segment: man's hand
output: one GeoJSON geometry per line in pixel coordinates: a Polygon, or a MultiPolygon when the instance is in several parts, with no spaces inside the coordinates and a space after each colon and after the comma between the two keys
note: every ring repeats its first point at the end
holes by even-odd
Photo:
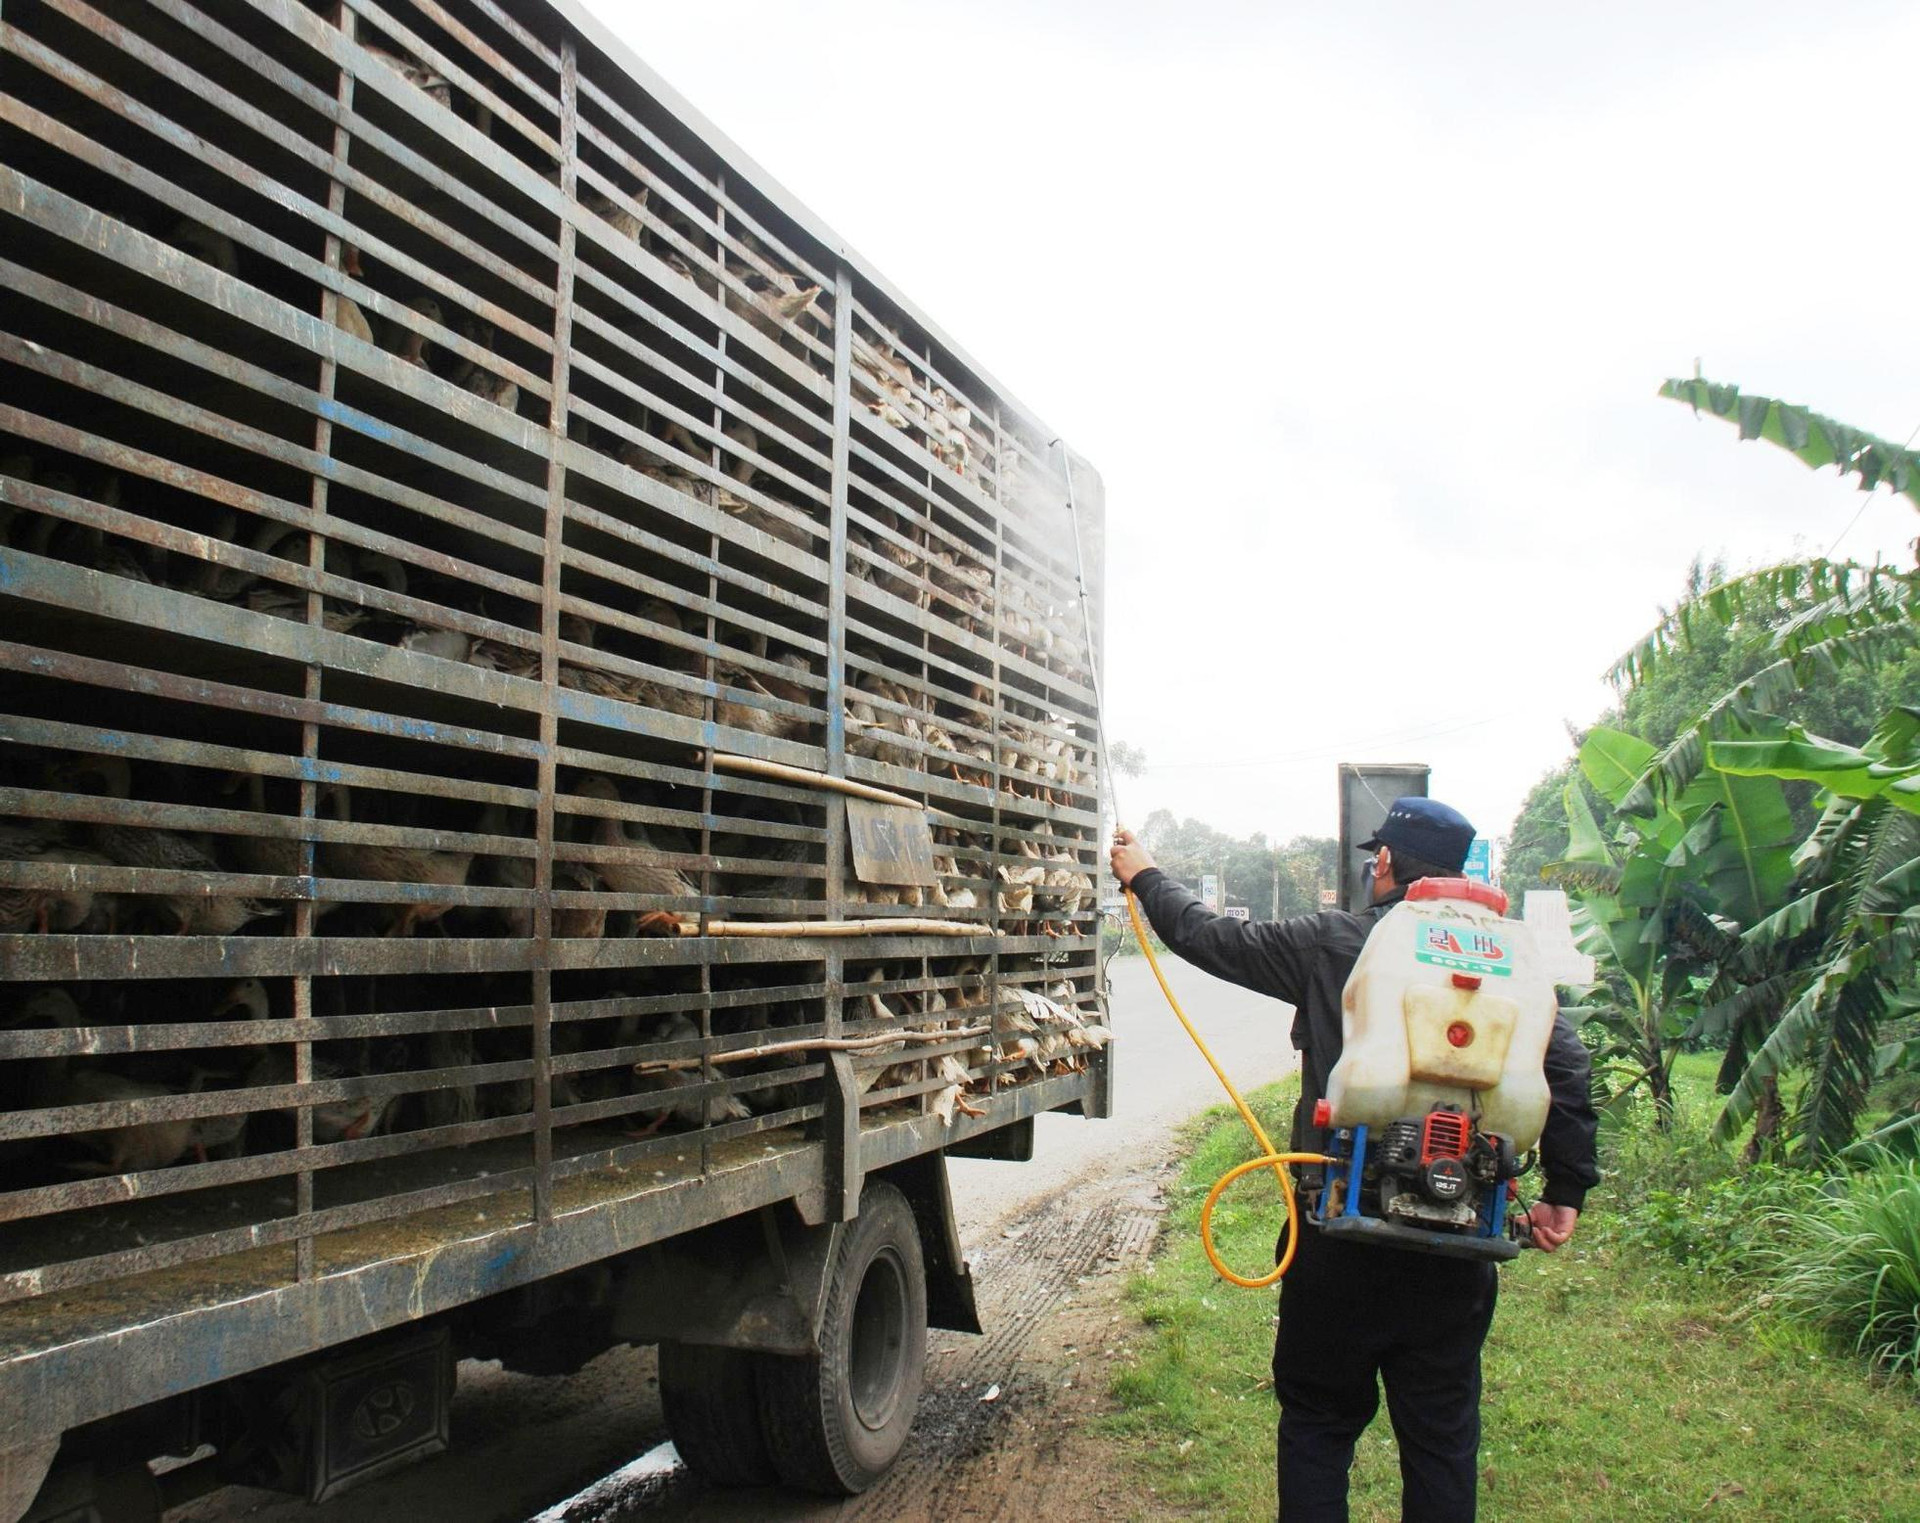
{"type": "Polygon", "coordinates": [[[1110,852],[1110,861],[1113,873],[1124,889],[1129,887],[1137,874],[1156,865],[1150,853],[1138,843],[1133,833],[1123,828],[1116,828],[1110,852]]]}
{"type": "Polygon", "coordinates": [[[1546,1252],[1553,1252],[1570,1240],[1574,1232],[1580,1212],[1575,1208],[1538,1202],[1528,1210],[1524,1218],[1534,1246],[1546,1252]]]}

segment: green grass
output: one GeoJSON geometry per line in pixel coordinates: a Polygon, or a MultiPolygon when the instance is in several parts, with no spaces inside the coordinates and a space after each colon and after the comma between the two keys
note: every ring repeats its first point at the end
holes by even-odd
{"type": "MultiPolygon", "coordinates": [[[[1598,1191],[1572,1245],[1555,1256],[1528,1254],[1502,1270],[1502,1303],[1486,1352],[1481,1517],[1488,1523],[1590,1523],[1703,1516],[1833,1523],[1920,1521],[1920,1407],[1913,1383],[1878,1380],[1813,1334],[1753,1309],[1752,1286],[1723,1268],[1689,1268],[1637,1241],[1613,1209],[1620,1193],[1641,1205],[1652,1191],[1598,1191]]],[[[1272,1519],[1274,1410],[1268,1380],[1274,1293],[1239,1290],[1215,1278],[1197,1243],[1198,1203],[1215,1176],[1252,1151],[1236,1118],[1213,1113],[1188,1131],[1189,1156],[1158,1258],[1127,1290],[1140,1330],[1112,1383],[1120,1410],[1109,1422],[1153,1498],[1147,1516],[1272,1519]]],[[[1216,1214],[1216,1236],[1227,1261],[1246,1274],[1267,1265],[1281,1208],[1270,1182],[1257,1175],[1239,1184],[1216,1214]]],[[[1351,1509],[1356,1523],[1382,1523],[1398,1517],[1398,1464],[1384,1412],[1360,1444],[1351,1509]]],[[[1709,1118],[1711,1057],[1682,1070],[1683,1120],[1697,1138],[1709,1118]]],[[[1291,1095],[1275,1086],[1252,1099],[1270,1133],[1284,1135],[1291,1095]]],[[[1620,1147],[1622,1164],[1645,1169],[1655,1149],[1620,1147]]],[[[1710,1181],[1716,1168],[1705,1153],[1686,1168],[1710,1181]]]]}

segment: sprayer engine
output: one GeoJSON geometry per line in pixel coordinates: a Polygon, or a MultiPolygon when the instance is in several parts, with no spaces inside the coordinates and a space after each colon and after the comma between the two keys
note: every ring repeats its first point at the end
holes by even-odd
{"type": "Polygon", "coordinates": [[[1452,1256],[1505,1259],[1520,1251],[1505,1235],[1508,1185],[1521,1171],[1512,1144],[1502,1136],[1477,1130],[1466,1111],[1443,1106],[1420,1116],[1402,1118],[1372,1132],[1365,1126],[1337,1129],[1332,1135],[1326,1181],[1312,1215],[1323,1231],[1452,1256]]]}

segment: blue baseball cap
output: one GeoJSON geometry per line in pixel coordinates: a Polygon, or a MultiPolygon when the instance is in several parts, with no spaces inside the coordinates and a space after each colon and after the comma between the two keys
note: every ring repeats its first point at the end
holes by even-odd
{"type": "Polygon", "coordinates": [[[1372,838],[1360,845],[1361,850],[1374,851],[1383,845],[1401,850],[1442,868],[1461,869],[1476,833],[1471,823],[1458,811],[1434,799],[1420,796],[1406,796],[1394,799],[1386,819],[1372,838]]]}

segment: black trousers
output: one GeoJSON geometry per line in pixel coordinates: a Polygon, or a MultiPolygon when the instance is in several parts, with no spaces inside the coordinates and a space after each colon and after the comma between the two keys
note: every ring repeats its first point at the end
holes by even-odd
{"type": "Polygon", "coordinates": [[[1274,1387],[1280,1405],[1278,1467],[1280,1523],[1346,1523],[1349,1473],[1356,1441],[1378,1410],[1377,1379],[1383,1382],[1402,1467],[1402,1523],[1471,1523],[1475,1516],[1481,1392],[1480,1351],[1492,1321],[1498,1285],[1493,1265],[1328,1239],[1306,1226],[1297,1257],[1283,1281],[1273,1363],[1274,1387]]]}

